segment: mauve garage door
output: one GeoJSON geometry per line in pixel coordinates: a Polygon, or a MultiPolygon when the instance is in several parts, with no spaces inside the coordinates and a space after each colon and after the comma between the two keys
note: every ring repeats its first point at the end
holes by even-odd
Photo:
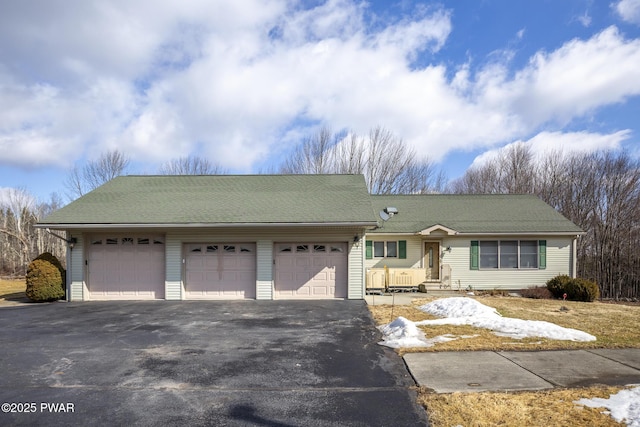
{"type": "Polygon", "coordinates": [[[88,280],[89,298],[93,300],[131,300],[160,299],[164,298],[165,274],[165,251],[164,238],[160,236],[124,234],[120,235],[98,235],[89,237],[88,258],[88,280]]]}
{"type": "Polygon", "coordinates": [[[208,243],[204,244],[185,244],[186,276],[186,299],[242,299],[247,298],[251,299],[256,297],[256,243],[208,243]]]}
{"type": "Polygon", "coordinates": [[[275,296],[279,299],[316,299],[347,298],[347,270],[348,266],[347,243],[315,243],[275,243],[275,296]]]}

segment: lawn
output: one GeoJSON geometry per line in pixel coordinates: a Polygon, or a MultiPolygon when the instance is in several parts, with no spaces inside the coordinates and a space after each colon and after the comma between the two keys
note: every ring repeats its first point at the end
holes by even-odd
{"type": "MultiPolygon", "coordinates": [[[[538,338],[517,339],[496,336],[491,331],[470,326],[420,326],[428,338],[446,334],[459,335],[477,335],[477,337],[457,340],[439,344],[434,347],[398,350],[400,354],[417,351],[471,351],[486,350],[490,351],[547,350],[597,348],[640,348],[640,306],[635,306],[595,302],[589,303],[552,300],[540,300],[512,297],[475,297],[483,304],[497,309],[502,316],[531,320],[543,320],[565,327],[581,330],[597,337],[597,341],[586,342],[561,341],[538,338]]],[[[378,326],[388,323],[399,316],[416,321],[436,318],[417,309],[419,305],[432,301],[437,298],[414,299],[413,305],[386,305],[368,306],[378,326]]]]}
{"type": "Polygon", "coordinates": [[[582,398],[608,398],[624,387],[595,386],[586,388],[568,389],[556,389],[534,392],[490,393],[466,393],[434,394],[422,389],[418,390],[418,402],[426,408],[432,427],[467,426],[544,426],[565,427],[588,426],[623,426],[608,415],[601,412],[605,409],[587,407],[572,403],[582,398]]]}
{"type": "Polygon", "coordinates": [[[26,288],[26,284],[24,279],[15,280],[15,279],[8,280],[0,279],[0,300],[11,300],[21,298],[26,298],[25,292],[26,288]]]}
{"type": "MultiPolygon", "coordinates": [[[[494,351],[575,349],[596,348],[640,348],[640,306],[603,303],[566,302],[555,300],[539,300],[511,297],[475,297],[480,303],[497,309],[502,316],[531,320],[544,320],[565,327],[581,330],[597,337],[595,342],[558,341],[536,338],[519,340],[494,335],[491,331],[470,326],[419,326],[429,338],[445,334],[477,336],[438,344],[431,348],[398,349],[399,354],[421,351],[461,351],[484,350],[494,351]]],[[[620,425],[598,409],[587,408],[572,403],[581,398],[608,397],[623,388],[617,387],[596,386],[587,388],[567,389],[557,389],[535,392],[467,393],[436,394],[424,388],[418,388],[418,401],[425,407],[433,427],[458,425],[469,426],[499,425],[508,426],[592,426],[611,426],[620,425]]],[[[415,321],[435,318],[421,311],[417,307],[438,298],[415,299],[412,305],[388,305],[368,306],[378,326],[385,324],[400,316],[415,321]]]]}

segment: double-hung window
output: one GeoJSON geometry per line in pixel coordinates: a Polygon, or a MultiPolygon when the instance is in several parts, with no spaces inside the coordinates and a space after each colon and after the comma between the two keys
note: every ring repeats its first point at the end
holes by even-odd
{"type": "Polygon", "coordinates": [[[398,243],[395,241],[373,241],[373,254],[374,258],[398,258],[398,250],[397,252],[398,243]]]}

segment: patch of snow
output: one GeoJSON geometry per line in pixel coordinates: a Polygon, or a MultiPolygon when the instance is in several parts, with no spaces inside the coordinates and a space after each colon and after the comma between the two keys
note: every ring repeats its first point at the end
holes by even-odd
{"type": "Polygon", "coordinates": [[[467,325],[492,330],[496,335],[520,339],[531,337],[538,337],[559,340],[584,341],[595,341],[596,337],[585,332],[574,329],[562,327],[546,321],[536,321],[502,317],[495,309],[484,305],[474,299],[463,297],[453,297],[434,301],[417,308],[423,311],[442,318],[438,319],[414,322],[403,317],[399,317],[391,323],[379,327],[385,338],[379,344],[394,348],[425,347],[430,347],[438,343],[461,338],[472,338],[467,336],[459,337],[446,335],[427,338],[422,330],[417,326],[458,325],[467,325]]]}
{"type": "Polygon", "coordinates": [[[484,317],[496,315],[500,316],[496,309],[483,305],[474,299],[463,297],[453,297],[449,298],[439,299],[419,307],[418,309],[438,317],[446,317],[450,318],[469,317],[475,316],[484,317]]]}
{"type": "Polygon", "coordinates": [[[462,338],[472,338],[478,336],[476,335],[459,337],[449,334],[438,336],[431,338],[427,338],[424,332],[417,327],[417,323],[409,320],[403,317],[399,317],[391,323],[379,327],[384,336],[384,340],[378,343],[378,344],[394,348],[427,347],[431,347],[438,343],[448,342],[462,338]]]}
{"type": "Polygon", "coordinates": [[[607,408],[611,416],[618,422],[625,422],[630,427],[640,427],[640,386],[633,388],[620,391],[616,394],[612,395],[607,399],[600,398],[582,399],[574,402],[574,403],[594,408],[607,408]]]}
{"type": "Polygon", "coordinates": [[[429,347],[424,333],[417,327],[415,323],[401,316],[388,324],[379,327],[385,339],[378,344],[383,345],[393,348],[412,347],[429,347]]]}
{"type": "Polygon", "coordinates": [[[557,340],[584,341],[595,341],[596,337],[585,332],[574,329],[562,327],[546,321],[536,321],[502,317],[495,309],[484,305],[474,299],[462,297],[455,297],[436,300],[417,308],[423,311],[442,318],[441,319],[420,321],[415,325],[468,325],[492,330],[497,335],[520,339],[530,337],[539,337],[557,340]]]}

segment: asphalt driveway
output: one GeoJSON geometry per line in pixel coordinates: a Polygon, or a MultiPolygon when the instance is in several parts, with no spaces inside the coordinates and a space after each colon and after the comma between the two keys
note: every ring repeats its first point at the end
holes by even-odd
{"type": "Polygon", "coordinates": [[[4,404],[0,413],[0,425],[161,425],[336,426],[410,426],[426,424],[426,417],[409,388],[414,384],[401,359],[392,351],[376,344],[380,336],[373,324],[364,301],[239,301],[159,302],[100,302],[35,304],[0,308],[0,403],[4,404]]]}

